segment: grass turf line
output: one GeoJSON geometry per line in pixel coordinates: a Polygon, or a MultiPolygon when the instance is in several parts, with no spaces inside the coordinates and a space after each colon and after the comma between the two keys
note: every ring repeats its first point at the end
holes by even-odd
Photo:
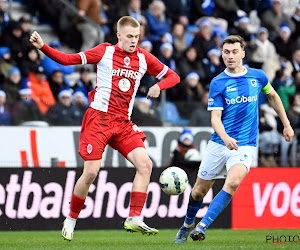
{"type": "Polygon", "coordinates": [[[74,239],[70,242],[63,240],[59,231],[0,231],[0,249],[78,249],[128,249],[132,250],[161,249],[165,250],[172,249],[172,250],[179,249],[241,249],[300,249],[300,242],[284,243],[276,244],[266,243],[266,236],[269,235],[279,236],[283,235],[288,236],[300,235],[300,230],[294,230],[290,229],[280,230],[271,229],[267,230],[241,230],[219,229],[210,229],[206,231],[206,237],[205,241],[199,242],[195,242],[190,239],[184,244],[176,244],[172,242],[178,230],[162,229],[156,236],[146,236],[139,233],[129,233],[124,230],[75,230],[74,239]]]}

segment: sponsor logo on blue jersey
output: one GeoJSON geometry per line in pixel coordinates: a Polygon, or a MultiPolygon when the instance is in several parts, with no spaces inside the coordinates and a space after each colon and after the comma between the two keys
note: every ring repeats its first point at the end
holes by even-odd
{"type": "Polygon", "coordinates": [[[257,96],[238,96],[235,98],[230,98],[232,99],[225,98],[225,100],[228,105],[233,104],[240,103],[255,102],[259,99],[258,98],[257,96]]]}

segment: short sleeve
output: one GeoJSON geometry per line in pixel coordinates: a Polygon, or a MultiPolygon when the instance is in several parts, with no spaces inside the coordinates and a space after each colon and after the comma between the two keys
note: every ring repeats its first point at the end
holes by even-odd
{"type": "Polygon", "coordinates": [[[216,81],[212,81],[210,86],[209,93],[208,107],[207,110],[222,110],[224,109],[223,104],[222,94],[221,89],[217,87],[217,83],[216,81]]]}

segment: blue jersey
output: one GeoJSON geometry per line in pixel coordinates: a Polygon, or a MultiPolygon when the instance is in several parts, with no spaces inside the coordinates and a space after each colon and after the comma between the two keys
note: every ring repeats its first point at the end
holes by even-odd
{"type": "MultiPolygon", "coordinates": [[[[268,84],[268,78],[262,70],[250,68],[246,68],[242,73],[234,74],[230,73],[226,70],[214,78],[211,83],[209,93],[208,110],[223,110],[221,119],[226,132],[229,136],[239,141],[238,146],[257,146],[258,124],[258,99],[260,91],[268,84]]],[[[213,141],[220,144],[225,145],[224,143],[216,132],[214,132],[211,139],[213,141]]]]}

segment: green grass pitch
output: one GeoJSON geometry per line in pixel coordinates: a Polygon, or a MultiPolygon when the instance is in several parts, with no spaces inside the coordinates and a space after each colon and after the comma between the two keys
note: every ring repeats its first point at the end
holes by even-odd
{"type": "Polygon", "coordinates": [[[272,229],[266,230],[241,230],[219,229],[208,229],[206,232],[206,239],[201,242],[194,242],[189,238],[186,244],[176,244],[172,242],[178,230],[170,229],[162,229],[156,236],[148,236],[137,233],[129,233],[124,230],[87,230],[75,231],[74,238],[71,242],[63,240],[59,231],[13,231],[9,232],[5,231],[0,231],[0,249],[65,249],[121,249],[123,250],[128,249],[132,250],[161,249],[166,250],[170,249],[174,250],[179,249],[269,249],[300,249],[300,242],[282,243],[266,243],[266,235],[282,236],[295,235],[300,236],[300,230],[276,230],[272,229]]]}

